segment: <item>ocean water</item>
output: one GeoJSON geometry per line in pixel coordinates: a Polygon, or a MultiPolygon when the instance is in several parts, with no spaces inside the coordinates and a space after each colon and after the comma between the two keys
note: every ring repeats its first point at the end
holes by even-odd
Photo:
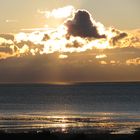
{"type": "Polygon", "coordinates": [[[140,83],[138,82],[133,83],[130,82],[126,83],[87,83],[63,85],[39,84],[0,84],[0,131],[11,132],[29,132],[33,130],[39,132],[43,130],[48,130],[52,132],[56,132],[73,133],[95,133],[98,131],[102,132],[107,131],[114,134],[123,133],[133,133],[136,128],[140,128],[140,83]]]}

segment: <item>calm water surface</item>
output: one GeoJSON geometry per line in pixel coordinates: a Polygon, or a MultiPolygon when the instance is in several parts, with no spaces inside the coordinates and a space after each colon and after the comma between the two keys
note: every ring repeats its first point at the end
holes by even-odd
{"type": "Polygon", "coordinates": [[[7,132],[29,131],[32,130],[41,131],[42,129],[46,129],[52,131],[52,132],[57,131],[77,133],[81,132],[86,133],[95,133],[95,130],[106,130],[111,132],[109,133],[132,133],[136,128],[140,127],[140,83],[89,83],[85,84],[65,85],[29,84],[31,85],[23,84],[14,84],[10,85],[6,84],[0,84],[0,130],[3,130],[7,132]]]}

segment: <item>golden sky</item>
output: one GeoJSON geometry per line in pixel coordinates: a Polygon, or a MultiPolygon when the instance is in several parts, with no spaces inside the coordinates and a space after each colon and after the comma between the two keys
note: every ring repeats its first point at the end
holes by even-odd
{"type": "Polygon", "coordinates": [[[140,20],[139,16],[140,10],[139,6],[140,4],[139,0],[119,0],[115,1],[109,0],[91,0],[93,1],[87,0],[54,0],[50,1],[42,0],[31,0],[27,1],[23,0],[1,0],[3,5],[0,5],[0,22],[1,26],[0,33],[0,83],[11,82],[22,82],[26,83],[35,82],[89,82],[120,81],[140,81],[140,30],[139,26],[140,20]]]}
{"type": "Polygon", "coordinates": [[[106,26],[113,26],[120,29],[134,29],[139,28],[140,19],[139,15],[140,11],[140,1],[138,0],[86,0],[50,0],[52,1],[46,0],[0,0],[1,4],[0,5],[0,24],[1,26],[0,31],[1,33],[8,32],[16,32],[23,28],[35,28],[44,26],[44,24],[48,24],[51,25],[52,21],[45,19],[43,15],[40,14],[36,11],[41,10],[48,10],[48,11],[56,8],[63,7],[67,5],[72,5],[77,9],[86,9],[92,14],[94,18],[101,22],[106,26]]]}

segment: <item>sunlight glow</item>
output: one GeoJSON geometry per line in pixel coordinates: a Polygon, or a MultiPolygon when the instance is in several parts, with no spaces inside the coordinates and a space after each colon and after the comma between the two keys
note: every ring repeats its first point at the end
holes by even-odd
{"type": "Polygon", "coordinates": [[[61,54],[62,55],[59,55],[60,60],[61,59],[65,59],[69,57],[66,55],[61,54]]]}
{"type": "Polygon", "coordinates": [[[140,65],[140,57],[137,58],[131,59],[130,59],[126,61],[126,64],[129,65],[140,65]]]}
{"type": "Polygon", "coordinates": [[[105,65],[108,63],[105,61],[100,61],[100,64],[105,65]]]}
{"type": "Polygon", "coordinates": [[[26,41],[28,40],[27,34],[22,32],[20,33],[19,33],[15,35],[15,39],[17,42],[26,41]]]}
{"type": "Polygon", "coordinates": [[[100,59],[105,58],[108,56],[104,54],[99,54],[101,55],[96,55],[96,59],[100,59]]]}

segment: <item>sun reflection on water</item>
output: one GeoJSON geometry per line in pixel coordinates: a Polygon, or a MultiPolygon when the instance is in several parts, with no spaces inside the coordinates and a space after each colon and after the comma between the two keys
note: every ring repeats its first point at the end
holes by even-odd
{"type": "Polygon", "coordinates": [[[10,130],[14,131],[19,130],[28,130],[32,129],[39,130],[48,130],[54,132],[61,132],[65,133],[72,132],[77,132],[81,131],[85,133],[88,132],[88,133],[93,132],[97,129],[102,131],[103,130],[111,132],[112,134],[121,133],[130,133],[134,132],[134,129],[139,127],[140,125],[140,116],[135,116],[133,117],[132,115],[128,114],[122,114],[102,112],[103,113],[98,113],[87,116],[81,115],[55,115],[50,116],[44,115],[29,115],[9,116],[0,116],[0,130],[10,130]]]}

